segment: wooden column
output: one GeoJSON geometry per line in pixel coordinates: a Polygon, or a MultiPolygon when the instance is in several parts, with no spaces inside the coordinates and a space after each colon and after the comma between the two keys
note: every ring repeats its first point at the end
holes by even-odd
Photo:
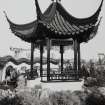
{"type": "Polygon", "coordinates": [[[75,75],[75,79],[77,79],[77,41],[78,40],[74,39],[74,67],[75,75]]]}
{"type": "Polygon", "coordinates": [[[63,56],[64,50],[62,45],[60,45],[60,49],[61,59],[61,75],[63,72],[63,56]]]}
{"type": "Polygon", "coordinates": [[[30,71],[31,75],[30,73],[31,78],[33,78],[33,66],[34,54],[34,43],[31,43],[31,73],[30,71]]]}
{"type": "Polygon", "coordinates": [[[47,81],[50,81],[50,53],[51,41],[50,39],[47,39],[47,81]]]}
{"type": "Polygon", "coordinates": [[[43,66],[43,45],[40,45],[40,76],[42,80],[43,67],[42,64],[43,66]]]}
{"type": "Polygon", "coordinates": [[[80,43],[78,41],[78,69],[79,77],[81,77],[81,60],[80,47],[80,43]]]}

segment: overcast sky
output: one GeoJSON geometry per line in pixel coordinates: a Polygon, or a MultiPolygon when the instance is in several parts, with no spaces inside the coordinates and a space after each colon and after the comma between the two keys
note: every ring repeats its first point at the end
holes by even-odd
{"type": "MultiPolygon", "coordinates": [[[[19,24],[23,24],[28,23],[36,19],[36,12],[34,2],[34,0],[0,0],[0,56],[2,56],[9,55],[10,53],[10,49],[9,51],[10,46],[14,47],[23,48],[30,48],[30,44],[26,42],[23,41],[14,35],[9,28],[9,25],[7,21],[3,12],[4,11],[6,11],[7,15],[8,15],[9,19],[15,23],[19,24]]],[[[102,9],[100,16],[100,17],[102,16],[103,17],[99,28],[98,33],[94,38],[87,43],[85,43],[81,44],[81,57],[84,59],[91,59],[96,58],[98,53],[105,53],[105,4],[104,2],[102,9]]],[[[99,6],[101,2],[101,0],[62,0],[61,2],[62,4],[66,9],[69,13],[76,17],[82,18],[91,16],[97,9],[99,6]]],[[[52,0],[39,0],[39,3],[42,11],[44,12],[45,9],[50,5],[51,1],[52,0]]],[[[65,53],[65,57],[67,58],[69,57],[73,57],[73,51],[70,50],[65,53]]]]}

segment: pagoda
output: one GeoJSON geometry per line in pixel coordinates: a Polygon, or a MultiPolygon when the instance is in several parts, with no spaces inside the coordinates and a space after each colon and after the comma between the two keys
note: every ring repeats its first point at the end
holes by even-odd
{"type": "Polygon", "coordinates": [[[43,49],[46,45],[47,51],[47,71],[46,78],[47,76],[47,81],[50,81],[54,79],[53,77],[55,76],[58,81],[58,79],[63,80],[67,80],[72,79],[69,77],[74,77],[74,79],[79,80],[81,68],[80,51],[80,44],[84,42],[87,42],[93,38],[97,33],[98,27],[100,23],[101,19],[98,18],[102,7],[103,1],[104,0],[102,0],[100,5],[96,12],[91,16],[86,18],[77,18],[73,16],[65,10],[61,3],[61,0],[52,1],[52,2],[43,14],[41,10],[39,4],[37,0],[35,0],[36,10],[37,15],[37,19],[34,21],[27,24],[25,24],[19,25],[14,23],[6,16],[7,20],[9,23],[11,31],[18,37],[24,41],[31,43],[31,73],[32,75],[33,67],[33,60],[34,54],[33,56],[35,46],[39,46],[40,48],[40,76],[43,77],[43,69],[42,65],[43,55],[43,49]],[[73,67],[74,73],[64,73],[63,61],[64,57],[63,58],[64,48],[66,46],[70,46],[73,45],[74,51],[74,65],[73,67]],[[53,73],[51,72],[50,63],[50,52],[51,46],[58,46],[60,50],[61,58],[61,72],[59,73],[53,73]]]}

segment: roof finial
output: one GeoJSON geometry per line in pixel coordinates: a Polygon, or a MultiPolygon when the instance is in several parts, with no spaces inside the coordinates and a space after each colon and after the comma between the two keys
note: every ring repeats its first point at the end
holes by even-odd
{"type": "Polygon", "coordinates": [[[56,2],[60,2],[62,0],[56,0],[56,2]]]}
{"type": "Polygon", "coordinates": [[[42,14],[38,1],[39,0],[35,0],[36,9],[37,15],[37,19],[41,19],[40,18],[42,14]]]}
{"type": "MultiPolygon", "coordinates": [[[[56,0],[56,3],[57,2],[61,2],[61,0],[56,0]]],[[[50,0],[54,2],[55,0],[50,0]]]]}

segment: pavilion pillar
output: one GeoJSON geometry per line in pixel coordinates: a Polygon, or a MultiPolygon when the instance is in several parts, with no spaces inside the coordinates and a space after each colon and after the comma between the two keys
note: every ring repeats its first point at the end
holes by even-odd
{"type": "Polygon", "coordinates": [[[61,75],[63,72],[63,56],[64,50],[62,45],[60,45],[60,49],[61,57],[61,75]]]}
{"type": "Polygon", "coordinates": [[[31,78],[33,78],[33,69],[34,57],[34,43],[31,43],[31,73],[30,71],[31,75],[30,73],[31,78]]]}
{"type": "Polygon", "coordinates": [[[81,60],[80,47],[80,43],[78,41],[78,72],[80,78],[81,76],[81,60]]]}
{"type": "Polygon", "coordinates": [[[40,76],[42,81],[43,68],[42,64],[43,66],[43,45],[40,45],[40,76]]]}
{"type": "Polygon", "coordinates": [[[78,79],[77,66],[77,49],[78,51],[77,46],[78,48],[77,43],[77,39],[74,39],[74,67],[75,75],[75,79],[78,79]]]}
{"type": "Polygon", "coordinates": [[[51,41],[48,37],[47,42],[47,81],[50,81],[50,49],[51,45],[51,41]]]}

